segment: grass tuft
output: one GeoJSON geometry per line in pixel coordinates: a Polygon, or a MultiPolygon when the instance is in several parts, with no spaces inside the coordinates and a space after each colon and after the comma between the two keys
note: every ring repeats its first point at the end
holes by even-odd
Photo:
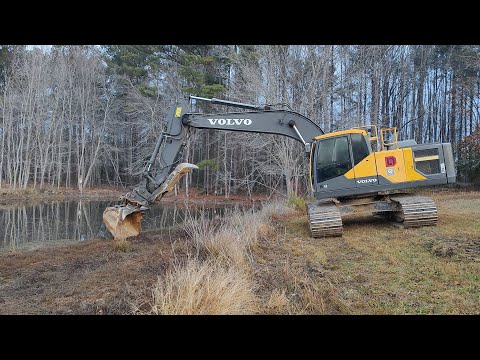
{"type": "MultiPolygon", "coordinates": [[[[254,279],[254,267],[255,261],[252,249],[256,247],[260,240],[275,236],[275,230],[271,224],[272,218],[275,214],[284,214],[290,211],[285,204],[274,202],[257,211],[241,211],[237,209],[227,213],[221,221],[207,219],[206,217],[194,218],[188,212],[182,226],[194,245],[195,252],[183,266],[175,265],[163,278],[159,278],[153,289],[153,300],[150,313],[157,314],[251,314],[259,311],[259,298],[254,290],[257,285],[254,279]]],[[[271,296],[270,305],[271,310],[280,311],[288,301],[281,293],[276,293],[271,296]]]]}
{"type": "Polygon", "coordinates": [[[164,278],[159,278],[157,283],[153,290],[153,302],[151,312],[155,314],[185,314],[192,315],[203,314],[251,314],[256,312],[257,306],[257,300],[255,296],[253,283],[248,274],[234,267],[226,268],[220,264],[212,261],[201,262],[197,260],[190,260],[182,267],[174,267],[172,271],[167,272],[164,278]]]}
{"type": "Polygon", "coordinates": [[[120,239],[122,240],[113,240],[113,247],[115,251],[120,252],[128,252],[130,249],[130,243],[129,241],[125,239],[120,239]]]}
{"type": "Polygon", "coordinates": [[[289,300],[286,295],[286,289],[278,290],[280,289],[274,289],[271,294],[266,306],[266,312],[269,314],[284,314],[288,313],[289,300]]]}
{"type": "Polygon", "coordinates": [[[287,205],[299,211],[303,211],[302,212],[306,211],[307,207],[307,205],[305,199],[294,194],[293,194],[289,197],[287,205]]]}

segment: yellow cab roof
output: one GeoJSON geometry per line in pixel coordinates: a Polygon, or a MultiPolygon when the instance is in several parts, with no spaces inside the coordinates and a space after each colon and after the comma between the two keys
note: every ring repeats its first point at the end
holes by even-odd
{"type": "Polygon", "coordinates": [[[325,134],[315,137],[316,140],[318,140],[332,137],[349,134],[361,134],[365,136],[367,135],[367,132],[365,130],[361,129],[349,129],[347,130],[339,131],[325,134]]]}

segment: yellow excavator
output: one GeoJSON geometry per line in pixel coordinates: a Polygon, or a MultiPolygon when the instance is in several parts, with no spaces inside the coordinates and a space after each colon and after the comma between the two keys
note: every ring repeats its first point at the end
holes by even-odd
{"type": "Polygon", "coordinates": [[[116,240],[138,235],[141,231],[141,222],[151,203],[160,199],[188,172],[199,167],[182,161],[185,144],[192,128],[224,130],[275,134],[292,138],[303,144],[310,166],[309,182],[316,201],[308,204],[308,218],[312,237],[342,236],[343,226],[342,217],[353,214],[364,213],[382,217],[408,227],[435,225],[437,221],[437,207],[430,197],[407,194],[404,190],[416,187],[455,183],[456,177],[451,143],[418,144],[413,140],[398,141],[396,128],[382,128],[378,130],[375,125],[353,128],[326,134],[315,122],[296,112],[269,105],[259,106],[231,101],[190,96],[194,100],[244,109],[244,111],[207,114],[191,112],[187,99],[181,99],[171,108],[152,154],[145,167],[142,180],[133,190],[122,197],[120,204],[106,209],[103,214],[103,221],[116,240]]]}

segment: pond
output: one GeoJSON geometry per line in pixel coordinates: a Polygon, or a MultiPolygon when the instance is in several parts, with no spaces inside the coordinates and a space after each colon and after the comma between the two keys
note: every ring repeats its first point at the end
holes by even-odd
{"type": "MultiPolygon", "coordinates": [[[[102,214],[106,207],[116,205],[117,201],[70,200],[72,201],[52,201],[28,205],[0,206],[0,252],[20,250],[30,250],[46,246],[83,241],[97,237],[111,238],[111,234],[106,229],[102,222],[102,214]]],[[[203,215],[209,218],[222,217],[227,209],[233,209],[234,205],[226,206],[222,205],[218,207],[203,205],[191,206],[187,209],[183,206],[162,203],[164,204],[153,204],[150,210],[146,212],[142,227],[143,232],[151,230],[162,231],[181,224],[185,217],[186,213],[196,218],[203,215]]]]}

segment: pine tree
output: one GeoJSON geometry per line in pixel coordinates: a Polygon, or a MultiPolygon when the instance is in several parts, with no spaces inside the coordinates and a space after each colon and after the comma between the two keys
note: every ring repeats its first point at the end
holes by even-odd
{"type": "Polygon", "coordinates": [[[225,92],[225,87],[226,77],[225,70],[229,62],[228,57],[224,54],[225,50],[221,46],[203,45],[186,45],[178,47],[182,50],[179,54],[178,61],[180,63],[179,72],[185,79],[185,85],[182,90],[187,93],[209,98],[217,96],[225,92]]]}
{"type": "Polygon", "coordinates": [[[14,47],[10,45],[0,45],[0,85],[3,84],[5,77],[5,73],[12,59],[14,50],[14,47]]]}
{"type": "Polygon", "coordinates": [[[111,72],[124,77],[123,81],[129,80],[139,91],[143,95],[149,97],[153,97],[157,96],[157,89],[152,82],[157,78],[158,72],[165,64],[165,60],[171,56],[174,50],[172,46],[160,45],[107,45],[103,46],[106,60],[111,72]]]}

